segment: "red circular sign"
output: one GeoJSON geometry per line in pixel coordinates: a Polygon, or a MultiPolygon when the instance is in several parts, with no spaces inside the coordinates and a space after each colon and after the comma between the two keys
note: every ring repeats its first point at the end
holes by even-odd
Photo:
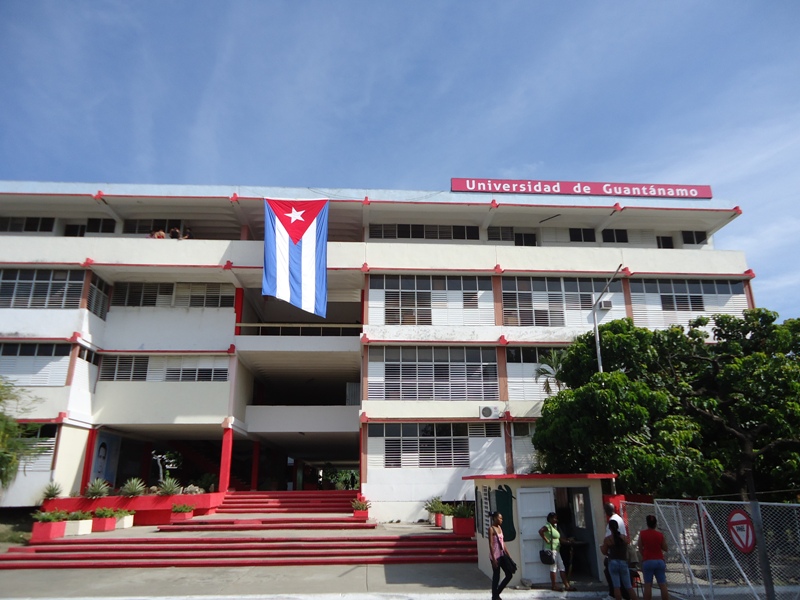
{"type": "Polygon", "coordinates": [[[746,554],[752,552],[755,547],[755,535],[753,523],[748,513],[742,510],[737,509],[730,513],[728,519],[728,531],[734,546],[742,552],[746,554]]]}

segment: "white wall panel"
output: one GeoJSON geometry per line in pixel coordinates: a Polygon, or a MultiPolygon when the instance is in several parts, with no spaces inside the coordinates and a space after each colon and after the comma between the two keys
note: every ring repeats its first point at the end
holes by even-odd
{"type": "Polygon", "coordinates": [[[97,384],[94,406],[94,419],[96,424],[112,424],[121,423],[144,424],[220,424],[224,417],[228,416],[229,382],[122,382],[102,381],[97,384]]]}
{"type": "Polygon", "coordinates": [[[233,308],[168,308],[146,307],[133,308],[121,307],[112,307],[107,316],[107,324],[103,350],[220,350],[225,349],[234,342],[235,314],[233,308]]]}

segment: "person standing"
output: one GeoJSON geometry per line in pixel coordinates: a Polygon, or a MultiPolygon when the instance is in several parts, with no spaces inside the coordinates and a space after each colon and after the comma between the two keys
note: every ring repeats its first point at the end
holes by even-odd
{"type": "Polygon", "coordinates": [[[501,513],[495,511],[490,515],[492,524],[489,531],[489,542],[490,558],[493,572],[492,583],[492,600],[502,600],[500,595],[507,585],[513,576],[516,570],[516,566],[510,558],[504,543],[504,538],[502,527],[503,517],[501,513]],[[505,575],[504,579],[500,583],[500,574],[501,568],[505,575]]]}
{"type": "MultiPolygon", "coordinates": [[[[616,508],[613,503],[609,502],[604,505],[604,511],[608,519],[607,526],[605,532],[606,537],[611,535],[610,525],[611,521],[615,521],[617,523],[619,533],[624,536],[627,535],[627,530],[624,521],[620,515],[616,512],[616,508]]],[[[614,597],[614,588],[608,567],[608,561],[607,557],[604,561],[604,574],[609,590],[608,594],[610,597],[614,597]]],[[[626,590],[622,590],[622,594],[623,600],[629,600],[626,590]]]]}
{"type": "Polygon", "coordinates": [[[612,581],[614,596],[616,600],[621,600],[621,589],[624,585],[631,600],[639,600],[632,586],[629,567],[627,558],[629,538],[619,532],[619,526],[617,520],[609,520],[609,529],[612,534],[605,538],[600,548],[602,554],[608,558],[608,571],[612,581]]]}
{"type": "Polygon", "coordinates": [[[653,515],[647,515],[646,520],[647,528],[639,532],[638,547],[642,557],[642,566],[644,589],[644,600],[652,600],[652,583],[654,575],[660,590],[662,600],[669,600],[669,595],[666,580],[666,566],[664,554],[668,549],[664,535],[656,529],[658,519],[653,515]]]}
{"type": "Polygon", "coordinates": [[[576,589],[569,582],[565,572],[565,567],[560,552],[561,535],[558,529],[558,518],[555,512],[550,512],[547,516],[547,523],[539,530],[539,534],[547,545],[547,549],[552,550],[554,561],[553,565],[549,565],[550,571],[551,589],[555,591],[575,591],[576,589]],[[561,578],[564,586],[562,590],[556,585],[556,572],[560,572],[561,578]]]}

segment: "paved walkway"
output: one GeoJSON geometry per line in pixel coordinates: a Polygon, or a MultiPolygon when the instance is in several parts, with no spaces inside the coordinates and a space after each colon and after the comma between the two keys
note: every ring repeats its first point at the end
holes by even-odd
{"type": "MultiPolygon", "coordinates": [[[[421,564],[340,566],[194,568],[0,570],[0,599],[102,598],[125,599],[195,599],[210,600],[233,598],[248,600],[269,599],[364,600],[371,598],[394,600],[491,600],[491,581],[475,564],[421,564]]],[[[595,581],[577,581],[579,592],[559,593],[544,589],[507,589],[503,594],[503,600],[518,600],[536,598],[606,598],[605,584],[595,581]]],[[[386,523],[364,535],[397,535],[442,532],[426,524],[386,523]]],[[[91,534],[91,538],[163,537],[189,534],[157,532],[157,527],[135,527],[130,529],[91,534]]],[[[191,537],[208,538],[232,533],[202,532],[191,537]]],[[[306,535],[310,532],[290,531],[274,532],[279,536],[306,535]]],[[[355,531],[328,532],[324,535],[361,535],[355,531]]],[[[255,532],[238,532],[234,535],[252,536],[255,532]]],[[[232,518],[229,514],[218,518],[232,518]]]]}

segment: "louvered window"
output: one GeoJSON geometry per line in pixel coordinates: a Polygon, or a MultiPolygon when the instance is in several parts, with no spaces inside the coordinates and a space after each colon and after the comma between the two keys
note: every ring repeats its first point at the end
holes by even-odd
{"type": "Polygon", "coordinates": [[[509,242],[514,241],[514,228],[505,226],[503,227],[492,226],[487,228],[487,236],[489,241],[507,241],[509,242]]]}
{"type": "Polygon", "coordinates": [[[34,438],[25,438],[21,440],[28,448],[20,461],[19,469],[25,473],[36,472],[49,472],[52,468],[56,442],[56,437],[50,437],[48,438],[40,437],[34,438]]]}
{"type": "Polygon", "coordinates": [[[101,279],[94,273],[92,277],[89,290],[87,308],[94,314],[105,320],[109,306],[109,294],[111,287],[108,283],[101,279]]]}
{"type": "Polygon", "coordinates": [[[82,293],[84,272],[80,270],[45,270],[23,269],[3,269],[0,273],[0,308],[79,308],[82,293]]]}
{"type": "Polygon", "coordinates": [[[123,234],[141,234],[148,235],[152,232],[160,229],[164,231],[169,231],[172,227],[176,227],[180,230],[183,222],[179,219],[142,219],[132,220],[125,220],[123,224],[123,234]]]}
{"type": "Polygon", "coordinates": [[[0,217],[0,232],[53,232],[54,224],[55,219],[51,217],[0,217]]]}
{"type": "MultiPolygon", "coordinates": [[[[538,347],[506,347],[507,381],[509,400],[518,401],[528,401],[543,402],[548,396],[543,388],[547,379],[546,372],[542,372],[537,381],[537,375],[543,357],[547,355],[556,348],[538,347]]],[[[557,387],[556,383],[550,378],[549,382],[551,390],[555,391],[557,387]]]]}
{"type": "Polygon", "coordinates": [[[531,473],[535,466],[535,452],[532,440],[533,432],[534,427],[532,423],[519,423],[517,422],[512,424],[512,446],[514,469],[515,474],[524,474],[531,473]]]}
{"type": "Polygon", "coordinates": [[[461,423],[370,423],[368,427],[368,438],[383,438],[383,468],[449,468],[470,466],[469,438],[482,437],[500,437],[499,424],[489,424],[497,427],[487,427],[481,423],[471,424],[461,423]]]}
{"type": "MultiPolygon", "coordinates": [[[[591,310],[596,294],[600,293],[608,280],[587,278],[527,277],[505,277],[502,279],[503,317],[504,325],[547,327],[585,326],[587,322],[586,318],[591,316],[591,310]]],[[[621,280],[614,280],[609,286],[605,298],[610,299],[617,310],[606,311],[605,318],[621,318],[625,316],[621,280]]]]}
{"type": "Polygon", "coordinates": [[[479,226],[441,225],[401,224],[369,224],[369,239],[423,239],[446,240],[479,240],[479,226]]]}
{"type": "Polygon", "coordinates": [[[748,307],[743,282],[739,280],[713,280],[639,279],[630,281],[632,311],[635,325],[645,327],[666,327],[674,324],[685,325],[699,316],[710,316],[714,314],[729,314],[739,316],[748,307]]]}
{"type": "Polygon", "coordinates": [[[372,275],[370,279],[369,306],[371,323],[377,325],[451,325],[494,325],[494,303],[491,277],[372,275]]]}
{"type": "Polygon", "coordinates": [[[107,381],[193,382],[223,382],[228,380],[228,357],[219,357],[146,356],[124,356],[106,355],[102,357],[100,372],[100,380],[107,381]]]}
{"type": "Polygon", "coordinates": [[[154,283],[122,282],[115,285],[111,302],[111,306],[142,307],[182,307],[186,308],[203,307],[232,307],[234,303],[235,288],[232,284],[192,283],[154,283]]]}
{"type": "Polygon", "coordinates": [[[23,386],[65,386],[69,364],[70,344],[54,344],[50,343],[40,344],[12,343],[0,343],[0,373],[16,385],[23,386]]]}
{"type": "Polygon", "coordinates": [[[81,347],[78,353],[78,358],[99,367],[100,361],[100,355],[90,349],[83,347],[81,347]]]}
{"type": "Polygon", "coordinates": [[[368,379],[368,400],[465,400],[488,401],[499,399],[499,388],[496,350],[490,347],[387,347],[374,346],[369,348],[368,379]]]}

